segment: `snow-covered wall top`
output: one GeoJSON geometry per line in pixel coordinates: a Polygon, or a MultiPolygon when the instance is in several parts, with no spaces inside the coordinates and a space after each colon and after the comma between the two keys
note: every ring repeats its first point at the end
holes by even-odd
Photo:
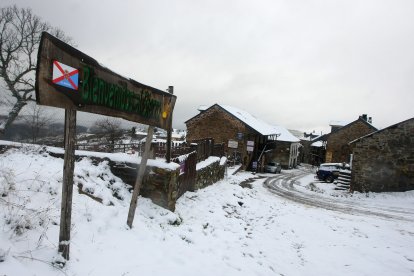
{"type": "MultiPolygon", "coordinates": [[[[125,162],[137,164],[140,164],[141,160],[141,157],[139,157],[135,154],[118,153],[114,153],[96,152],[76,150],[75,154],[79,156],[86,156],[102,158],[107,158],[113,161],[118,162],[125,162]]],[[[168,164],[165,160],[155,159],[149,159],[147,163],[149,167],[150,166],[171,170],[175,170],[179,168],[178,164],[172,162],[168,164]]],[[[23,146],[34,147],[42,147],[44,146],[30,144],[26,144],[14,142],[4,141],[0,140],[0,145],[5,145],[21,147],[23,146]]],[[[64,154],[64,149],[55,147],[51,147],[47,146],[46,149],[49,152],[60,154],[64,154]]]]}

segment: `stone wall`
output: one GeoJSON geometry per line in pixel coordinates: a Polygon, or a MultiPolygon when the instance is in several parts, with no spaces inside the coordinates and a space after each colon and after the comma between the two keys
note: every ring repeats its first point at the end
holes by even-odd
{"type": "MultiPolygon", "coordinates": [[[[140,195],[151,199],[156,204],[169,210],[174,211],[176,202],[178,198],[179,182],[179,168],[176,170],[170,170],[162,168],[147,166],[140,191],[140,195]]],[[[220,158],[216,157],[209,157],[212,158],[216,158],[217,160],[196,171],[196,181],[194,189],[197,190],[213,184],[224,178],[226,166],[226,164],[220,164],[220,158]]],[[[113,162],[111,160],[110,164],[111,170],[113,174],[119,177],[127,184],[134,186],[136,177],[137,168],[136,164],[113,162]]]]}
{"type": "Polygon", "coordinates": [[[208,186],[213,184],[224,178],[226,166],[226,164],[220,164],[220,159],[218,159],[218,160],[214,162],[207,166],[197,170],[196,179],[195,189],[201,189],[208,186]]]}
{"type": "Polygon", "coordinates": [[[329,163],[331,162],[340,163],[344,162],[349,163],[350,161],[350,154],[352,153],[352,149],[349,143],[354,140],[361,137],[376,131],[377,130],[362,119],[358,119],[358,120],[330,134],[327,140],[326,153],[326,162],[329,163]]]}
{"type": "Polygon", "coordinates": [[[362,139],[354,143],[351,184],[351,190],[363,192],[405,191],[410,190],[414,190],[414,118],[390,127],[389,127],[362,139]]]}
{"type": "MultiPolygon", "coordinates": [[[[178,197],[178,185],[179,167],[175,170],[171,170],[163,168],[147,166],[140,190],[140,195],[144,197],[149,198],[156,204],[172,211],[175,211],[175,204],[178,197]]],[[[111,161],[110,165],[112,173],[123,180],[125,183],[134,187],[137,173],[137,164],[115,162],[111,161]]]]}

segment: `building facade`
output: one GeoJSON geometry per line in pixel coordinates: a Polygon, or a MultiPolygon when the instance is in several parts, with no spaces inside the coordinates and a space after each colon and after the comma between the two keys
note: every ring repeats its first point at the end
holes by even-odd
{"type": "Polygon", "coordinates": [[[369,123],[366,116],[360,116],[358,119],[342,127],[337,129],[326,136],[326,149],[325,162],[330,163],[343,163],[341,162],[350,163],[351,161],[352,147],[349,143],[354,140],[361,137],[371,133],[378,130],[374,126],[369,123]]]}
{"type": "Polygon", "coordinates": [[[215,143],[224,143],[226,153],[230,160],[238,161],[242,163],[244,169],[251,169],[253,162],[257,162],[259,169],[267,162],[275,160],[281,163],[285,168],[295,166],[297,161],[297,156],[294,156],[296,149],[294,146],[291,152],[291,143],[300,142],[284,128],[270,125],[256,118],[250,114],[244,111],[234,107],[223,105],[215,104],[210,107],[200,111],[200,113],[185,122],[187,127],[187,141],[189,142],[207,138],[213,138],[215,143]],[[280,144],[282,139],[287,140],[293,140],[286,145],[280,144]],[[276,152],[279,150],[288,149],[284,151],[276,152]]]}
{"type": "Polygon", "coordinates": [[[353,156],[351,182],[351,191],[368,192],[403,191],[414,190],[414,118],[401,122],[351,142],[353,149],[353,156]]]}

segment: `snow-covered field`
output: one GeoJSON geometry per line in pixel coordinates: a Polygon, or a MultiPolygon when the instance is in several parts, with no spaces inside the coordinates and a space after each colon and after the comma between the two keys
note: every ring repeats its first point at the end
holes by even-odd
{"type": "MultiPolygon", "coordinates": [[[[40,148],[26,147],[7,151],[0,156],[0,275],[100,275],[313,275],[414,275],[414,193],[360,194],[349,195],[332,189],[332,184],[315,183],[316,189],[308,187],[314,176],[307,174],[296,180],[293,187],[304,195],[373,210],[397,211],[408,210],[402,217],[383,217],[373,214],[357,214],[358,208],[349,213],[321,208],[286,199],[271,192],[263,185],[267,178],[274,175],[254,175],[246,172],[241,172],[202,190],[186,193],[178,201],[176,211],[172,213],[155,205],[148,199],[140,198],[133,228],[128,230],[126,224],[130,195],[124,183],[109,171],[106,163],[95,165],[88,158],[76,163],[75,181],[82,184],[83,188],[104,200],[100,203],[74,189],[70,261],[62,268],[51,266],[56,259],[59,229],[60,203],[63,160],[51,157],[40,148]],[[256,177],[249,187],[243,188],[238,184],[251,177],[256,177]]],[[[301,170],[283,171],[282,175],[304,174],[301,170]]]]}

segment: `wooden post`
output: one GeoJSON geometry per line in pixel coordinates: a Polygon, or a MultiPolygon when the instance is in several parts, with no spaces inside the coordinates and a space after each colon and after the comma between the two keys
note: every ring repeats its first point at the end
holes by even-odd
{"type": "Polygon", "coordinates": [[[70,109],[65,109],[65,142],[64,165],[63,173],[62,194],[60,226],[59,241],[58,252],[67,260],[69,260],[70,239],[71,219],[72,206],[73,184],[74,167],[75,157],[76,129],[76,110],[70,109]]]}
{"type": "MultiPolygon", "coordinates": [[[[166,162],[169,163],[170,163],[171,159],[171,144],[172,136],[172,116],[173,114],[172,111],[168,120],[169,120],[168,126],[169,124],[169,129],[167,129],[167,141],[166,158],[166,162]]],[[[169,86],[168,91],[171,94],[173,94],[174,87],[173,86],[169,86]]]]}
{"type": "Polygon", "coordinates": [[[144,151],[141,158],[141,162],[138,169],[137,177],[135,183],[133,192],[130,204],[129,213],[128,211],[127,225],[131,228],[133,227],[132,226],[135,214],[136,207],[140,189],[145,172],[147,161],[150,153],[150,149],[154,131],[154,127],[153,126],[149,126],[144,151]]]}

